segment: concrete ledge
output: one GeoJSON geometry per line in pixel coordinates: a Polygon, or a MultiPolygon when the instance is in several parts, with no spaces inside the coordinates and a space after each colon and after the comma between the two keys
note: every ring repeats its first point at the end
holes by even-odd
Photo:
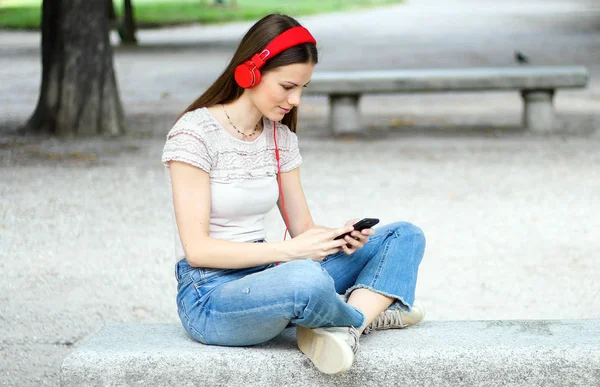
{"type": "Polygon", "coordinates": [[[356,386],[600,386],[600,319],[587,320],[509,321],[467,321],[425,322],[409,329],[377,332],[362,338],[361,349],[351,370],[346,374],[335,376],[320,374],[295,346],[295,328],[287,329],[279,336],[267,344],[249,348],[236,348],[205,346],[190,339],[178,324],[121,324],[108,326],[74,351],[63,363],[61,371],[61,385],[66,386],[121,386],[125,385],[156,386],[174,385],[181,386],[356,386]]]}
{"type": "Polygon", "coordinates": [[[361,131],[360,114],[358,101],[363,94],[431,92],[466,92],[504,90],[519,90],[523,96],[523,127],[540,134],[554,131],[554,114],[552,98],[558,88],[584,88],[589,80],[589,73],[584,66],[520,66],[500,68],[426,69],[396,70],[351,71],[316,72],[311,79],[310,87],[305,90],[304,95],[328,95],[331,109],[330,126],[333,135],[355,133],[361,131]]]}
{"type": "Polygon", "coordinates": [[[517,67],[493,67],[446,69],[373,70],[353,71],[340,71],[316,72],[312,75],[310,86],[304,91],[305,95],[332,94],[343,95],[383,93],[479,91],[496,90],[553,90],[559,88],[580,88],[586,86],[590,77],[587,69],[582,66],[519,66],[517,67]]]}

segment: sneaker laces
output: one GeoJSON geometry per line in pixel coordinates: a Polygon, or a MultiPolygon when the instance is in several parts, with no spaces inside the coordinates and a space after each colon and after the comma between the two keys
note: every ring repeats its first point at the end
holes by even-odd
{"type": "Polygon", "coordinates": [[[359,347],[359,343],[360,333],[355,327],[351,326],[349,328],[349,333],[348,337],[346,341],[349,344],[353,351],[354,355],[356,355],[358,351],[359,347]]]}
{"type": "Polygon", "coordinates": [[[400,310],[386,310],[375,318],[365,329],[363,333],[368,334],[373,330],[382,329],[393,327],[404,328],[408,325],[403,321],[403,312],[400,310]]]}

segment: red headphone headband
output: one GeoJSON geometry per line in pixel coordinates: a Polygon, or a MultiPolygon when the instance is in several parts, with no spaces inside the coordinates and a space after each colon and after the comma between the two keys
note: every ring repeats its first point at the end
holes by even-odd
{"type": "Polygon", "coordinates": [[[273,57],[286,50],[297,45],[308,43],[316,44],[316,41],[307,29],[301,26],[296,26],[285,31],[276,37],[259,53],[254,54],[252,59],[245,62],[237,67],[234,74],[236,82],[243,88],[250,88],[256,86],[260,81],[261,75],[259,70],[269,58],[273,57]]]}
{"type": "Polygon", "coordinates": [[[276,37],[259,53],[254,55],[252,59],[258,56],[260,59],[255,63],[256,67],[260,69],[269,58],[273,57],[290,48],[305,43],[311,43],[316,44],[316,41],[307,29],[301,26],[296,26],[285,31],[276,37]]]}

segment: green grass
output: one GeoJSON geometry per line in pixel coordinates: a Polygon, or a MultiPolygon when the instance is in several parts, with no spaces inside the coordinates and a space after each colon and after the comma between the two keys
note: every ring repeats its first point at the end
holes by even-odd
{"type": "MultiPolygon", "coordinates": [[[[139,27],[156,27],[179,24],[196,23],[217,23],[246,20],[254,20],[270,13],[276,12],[285,13],[296,17],[306,15],[371,7],[402,2],[402,0],[290,0],[286,1],[278,0],[226,0],[226,6],[216,6],[214,0],[132,0],[136,19],[139,27]]],[[[41,21],[41,0],[0,0],[0,28],[11,29],[38,29],[41,21]]],[[[122,13],[123,0],[114,0],[118,15],[122,13]]]]}

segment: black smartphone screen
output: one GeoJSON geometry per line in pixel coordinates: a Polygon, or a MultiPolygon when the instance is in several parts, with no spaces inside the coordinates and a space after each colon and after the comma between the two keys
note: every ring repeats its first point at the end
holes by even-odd
{"type": "MultiPolygon", "coordinates": [[[[371,228],[377,224],[379,223],[379,219],[375,218],[364,218],[353,225],[355,231],[361,231],[364,229],[371,228]]],[[[342,234],[334,238],[334,240],[342,239],[343,238],[347,235],[351,235],[349,231],[348,233],[342,234]]]]}

